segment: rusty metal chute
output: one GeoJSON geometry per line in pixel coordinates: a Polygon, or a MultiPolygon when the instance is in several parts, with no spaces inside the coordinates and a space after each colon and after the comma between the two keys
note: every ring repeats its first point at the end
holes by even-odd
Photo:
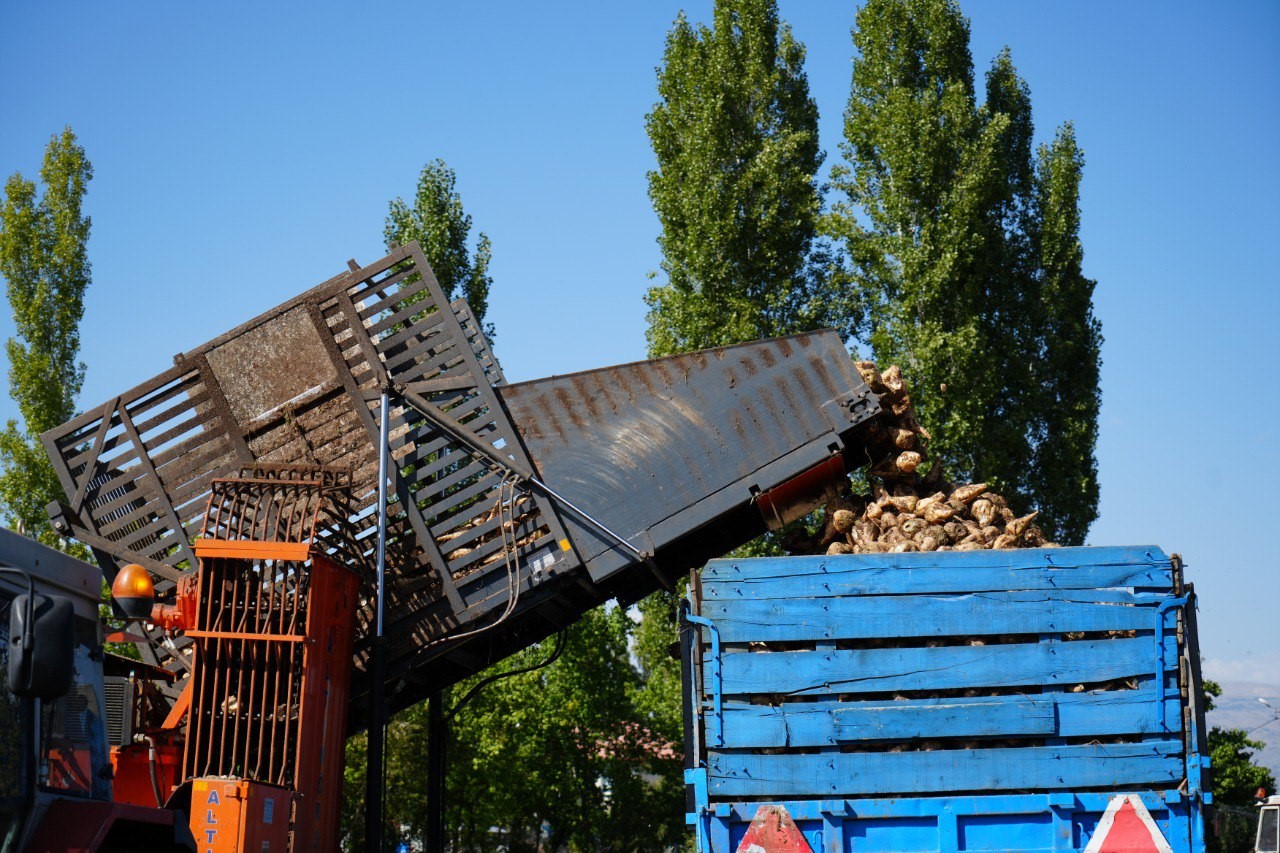
{"type": "MultiPolygon", "coordinates": [[[[367,575],[374,549],[379,395],[389,390],[393,487],[389,511],[387,631],[390,706],[400,707],[542,638],[614,595],[630,601],[765,530],[758,504],[800,506],[820,495],[825,482],[859,454],[855,428],[879,409],[834,331],[819,332],[508,385],[465,301],[448,302],[416,243],[363,268],[358,265],[177,359],[174,367],[42,436],[69,500],[50,509],[58,528],[91,547],[111,578],[118,563],[139,562],[154,574],[161,596],[196,565],[193,543],[202,528],[213,482],[249,467],[302,465],[348,472],[343,511],[317,526],[315,534],[337,560],[367,575]],[[504,616],[501,626],[450,643],[450,635],[482,629],[504,616]],[[521,599],[506,616],[513,571],[521,599]]],[[[355,725],[362,724],[368,613],[358,618],[352,712],[355,725]]]]}

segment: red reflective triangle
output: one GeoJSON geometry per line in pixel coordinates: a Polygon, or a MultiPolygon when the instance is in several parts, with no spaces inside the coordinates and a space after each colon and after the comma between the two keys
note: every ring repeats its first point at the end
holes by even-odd
{"type": "Polygon", "coordinates": [[[812,849],[790,816],[786,808],[780,805],[761,805],[735,853],[812,853],[812,849]]]}
{"type": "Polygon", "coordinates": [[[1172,853],[1172,849],[1138,796],[1130,794],[1113,797],[1086,848],[1084,853],[1172,853]]]}

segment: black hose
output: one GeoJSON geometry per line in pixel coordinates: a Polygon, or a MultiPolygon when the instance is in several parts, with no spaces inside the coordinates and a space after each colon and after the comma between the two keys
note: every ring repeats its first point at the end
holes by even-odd
{"type": "Polygon", "coordinates": [[[497,681],[510,677],[535,671],[550,665],[562,654],[566,644],[567,628],[563,628],[558,632],[555,648],[547,659],[537,664],[501,673],[485,678],[472,687],[445,715],[445,721],[451,720],[455,715],[485,687],[497,681]]]}
{"type": "Polygon", "coordinates": [[[154,795],[155,796],[158,808],[163,808],[164,804],[158,779],[156,766],[157,764],[157,757],[154,739],[149,736],[142,735],[141,739],[148,744],[148,765],[150,778],[154,795]]]}

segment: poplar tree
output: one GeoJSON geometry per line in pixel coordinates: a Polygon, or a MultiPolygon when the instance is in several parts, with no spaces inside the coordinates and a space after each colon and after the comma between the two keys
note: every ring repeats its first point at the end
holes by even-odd
{"type": "Polygon", "coordinates": [[[399,196],[391,202],[384,226],[384,236],[387,248],[391,250],[414,240],[418,241],[447,298],[464,297],[492,345],[495,333],[492,324],[485,322],[492,279],[489,273],[491,257],[491,241],[484,232],[479,233],[474,250],[468,248],[473,219],[465,210],[456,186],[456,174],[442,159],[435,159],[423,166],[411,204],[399,196]]]}
{"type": "Polygon", "coordinates": [[[1080,543],[1097,513],[1096,442],[1101,333],[1091,306],[1093,283],[1081,274],[1079,195],[1082,159],[1069,124],[1033,158],[1031,96],[1007,49],[995,58],[985,78],[984,103],[978,104],[968,23],[953,0],[870,0],[857,14],[851,95],[845,117],[844,163],[833,170],[833,184],[845,197],[825,220],[825,230],[845,247],[849,263],[843,284],[861,313],[859,329],[879,362],[900,364],[910,380],[919,415],[935,436],[931,447],[954,479],[989,482],[1021,505],[1039,509],[1046,534],[1066,544],[1080,543]]]}
{"type": "Polygon", "coordinates": [[[63,491],[38,436],[75,415],[75,401],[85,377],[85,366],[79,359],[79,327],[91,270],[87,249],[91,220],[82,211],[82,202],[93,173],[85,152],[69,127],[48,142],[40,171],[41,187],[16,172],[6,181],[0,213],[0,273],[7,282],[7,294],[13,313],[16,335],[6,342],[10,391],[22,417],[22,423],[10,418],[0,435],[0,509],[9,524],[50,545],[66,548],[66,543],[52,531],[45,510],[49,502],[63,498],[63,491]]]}
{"type": "Polygon", "coordinates": [[[668,35],[658,78],[659,101],[645,120],[658,168],[648,174],[649,193],[661,226],[662,271],[668,280],[647,292],[649,355],[658,356],[817,328],[824,320],[819,278],[811,261],[822,196],[816,175],[824,157],[818,145],[817,112],[803,68],[805,49],[778,15],[774,0],[717,0],[711,26],[690,24],[682,12],[668,35]]]}

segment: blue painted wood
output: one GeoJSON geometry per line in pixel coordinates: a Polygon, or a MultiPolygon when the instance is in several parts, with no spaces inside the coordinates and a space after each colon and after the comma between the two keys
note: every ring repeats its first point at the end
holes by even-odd
{"type": "MultiPolygon", "coordinates": [[[[1180,706],[1176,698],[1166,698],[1163,714],[1157,713],[1155,692],[1149,678],[1143,689],[986,697],[917,699],[886,703],[880,701],[788,703],[777,706],[725,703],[724,748],[797,748],[831,746],[855,733],[865,737],[898,738],[980,737],[983,732],[996,736],[1030,734],[1040,717],[1024,722],[1019,716],[1028,712],[1047,716],[1055,724],[1048,732],[1067,738],[1167,734],[1180,738],[1182,726],[1180,706]],[[940,717],[934,712],[937,706],[952,709],[940,717]]],[[[715,743],[720,731],[719,719],[709,713],[706,718],[709,741],[715,743]]]]}
{"type": "Polygon", "coordinates": [[[708,753],[709,793],[713,798],[877,795],[935,793],[954,791],[1053,790],[1107,786],[1118,791],[1127,786],[1175,787],[1184,774],[1179,740],[1121,744],[1056,746],[978,750],[947,750],[914,752],[793,754],[765,755],[747,752],[708,753]]]}
{"type": "Polygon", "coordinates": [[[1028,634],[1116,630],[1155,630],[1156,604],[1171,597],[1117,590],[1059,591],[1037,590],[940,595],[936,594],[730,600],[704,600],[701,614],[715,622],[723,642],[812,640],[1028,634]]]}
{"type": "MultiPolygon", "coordinates": [[[[842,817],[873,820],[892,817],[931,817],[947,810],[959,815],[1015,815],[1045,812],[1056,807],[1065,807],[1076,812],[1092,812],[1100,816],[1107,806],[1113,794],[1109,792],[1087,791],[1054,792],[1054,793],[927,795],[909,798],[870,797],[866,798],[799,799],[782,802],[795,820],[815,819],[826,813],[833,813],[842,817]]],[[[1136,794],[1157,821],[1163,821],[1170,813],[1185,807],[1185,798],[1174,797],[1172,803],[1165,798],[1166,792],[1173,794],[1173,789],[1142,788],[1131,792],[1136,794]]],[[[759,802],[723,802],[717,805],[729,813],[725,817],[734,822],[748,821],[755,815],[759,802]]]]}
{"type": "Polygon", "coordinates": [[[1024,568],[1050,565],[1065,568],[1091,568],[1103,565],[1145,565],[1167,567],[1171,560],[1157,545],[1141,546],[1088,546],[1064,548],[1016,549],[889,554],[840,555],[835,557],[822,555],[751,558],[723,558],[709,561],[704,571],[704,577],[719,578],[727,571],[737,576],[766,575],[770,576],[789,575],[823,563],[875,564],[889,568],[908,569],[929,566],[945,567],[962,572],[978,567],[1024,568]]]}
{"type": "Polygon", "coordinates": [[[1056,728],[1055,706],[1050,698],[1028,697],[998,697],[1020,699],[1020,702],[964,701],[942,702],[912,707],[899,707],[898,703],[882,704],[860,703],[859,707],[849,707],[836,711],[833,717],[833,734],[836,742],[854,742],[866,740],[961,737],[984,737],[1055,734],[1056,728]]]}
{"type": "MultiPolygon", "coordinates": [[[[748,694],[821,695],[826,694],[1054,685],[1070,686],[1155,673],[1158,666],[1152,637],[1126,639],[1066,641],[984,646],[779,652],[726,652],[722,654],[723,694],[748,694]]],[[[1172,654],[1166,653],[1165,668],[1176,666],[1176,642],[1172,654]]]]}
{"type": "Polygon", "coordinates": [[[1161,550],[1154,548],[1075,548],[961,552],[793,557],[711,561],[701,572],[704,600],[755,598],[827,597],[853,595],[951,593],[1046,589],[1138,588],[1169,592],[1172,588],[1171,563],[1161,550]]]}
{"type": "MultiPolygon", "coordinates": [[[[1076,792],[1064,794],[999,794],[984,796],[930,796],[841,800],[783,800],[778,802],[801,828],[822,826],[824,853],[863,853],[867,851],[942,850],[965,851],[1017,850],[1023,853],[1051,853],[1083,850],[1112,798],[1110,793],[1076,792]],[[958,831],[950,846],[941,840],[942,822],[953,823],[958,831]]],[[[1184,798],[1166,802],[1163,791],[1136,791],[1175,853],[1198,853],[1204,848],[1193,841],[1192,823],[1195,819],[1184,798]]],[[[713,853],[734,853],[760,802],[733,803],[727,815],[711,817],[711,821],[726,826],[727,846],[712,846],[713,853]]]]}

